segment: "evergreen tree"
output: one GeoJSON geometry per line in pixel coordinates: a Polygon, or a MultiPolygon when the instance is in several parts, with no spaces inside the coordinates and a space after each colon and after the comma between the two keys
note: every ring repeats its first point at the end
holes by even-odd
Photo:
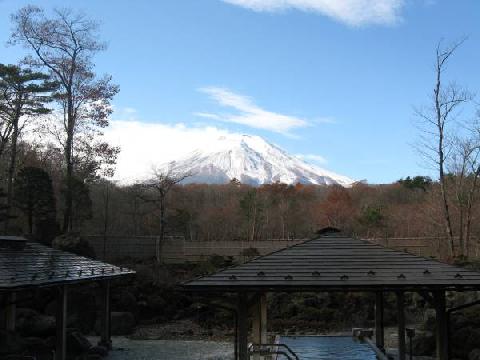
{"type": "Polygon", "coordinates": [[[5,203],[4,199],[6,198],[6,194],[4,190],[1,187],[0,189],[0,223],[5,222],[7,219],[12,218],[14,217],[10,215],[9,214],[9,209],[10,207],[5,203]]]}
{"type": "Polygon", "coordinates": [[[2,127],[6,132],[2,139],[2,143],[0,147],[0,155],[5,150],[5,146],[9,140],[10,148],[10,153],[7,172],[7,215],[5,223],[5,229],[8,230],[9,209],[12,205],[13,193],[13,183],[16,170],[17,152],[17,143],[23,128],[29,120],[39,115],[47,114],[51,111],[46,105],[53,99],[53,93],[57,86],[54,82],[50,81],[50,76],[40,72],[36,72],[28,68],[24,68],[14,65],[6,65],[0,64],[0,118],[2,121],[2,127]]]}
{"type": "Polygon", "coordinates": [[[72,230],[74,206],[75,177],[79,175],[75,170],[78,166],[78,154],[79,140],[82,146],[87,148],[87,152],[106,157],[107,166],[115,161],[118,150],[105,143],[92,147],[94,139],[102,135],[101,129],[106,128],[109,123],[108,118],[112,111],[111,101],[120,88],[112,82],[111,76],[106,75],[100,78],[95,73],[93,56],[106,48],[105,44],[99,40],[98,24],[81,13],[68,8],[56,9],[50,14],[39,7],[30,5],[20,9],[12,16],[13,28],[11,43],[22,45],[32,51],[33,55],[25,59],[30,65],[46,69],[60,86],[56,99],[63,113],[63,120],[57,136],[64,150],[65,164],[65,179],[63,232],[72,230]]]}
{"type": "Polygon", "coordinates": [[[40,168],[32,167],[25,167],[19,171],[14,186],[14,198],[16,206],[23,212],[27,219],[29,233],[33,235],[33,230],[34,224],[43,221],[55,219],[56,212],[55,209],[55,200],[51,178],[47,172],[40,168]]]}

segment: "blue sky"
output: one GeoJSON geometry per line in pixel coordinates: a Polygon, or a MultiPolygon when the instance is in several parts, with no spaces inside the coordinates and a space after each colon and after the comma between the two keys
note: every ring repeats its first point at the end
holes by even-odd
{"type": "MultiPolygon", "coordinates": [[[[177,129],[183,133],[191,131],[199,136],[213,130],[257,134],[295,154],[303,155],[323,167],[358,180],[366,179],[371,183],[391,182],[405,176],[430,173],[412,146],[418,137],[413,107],[428,103],[434,80],[434,51],[438,40],[453,41],[466,35],[470,38],[458,51],[449,66],[447,76],[475,92],[480,89],[480,2],[475,0],[286,0],[282,2],[271,0],[194,0],[131,1],[125,0],[83,1],[51,0],[38,1],[0,0],[0,41],[3,45],[8,39],[11,26],[8,15],[26,3],[45,7],[66,6],[80,9],[102,22],[101,35],[109,44],[108,50],[96,57],[98,73],[109,72],[122,89],[114,102],[116,120],[135,121],[138,126],[155,123],[157,127],[146,126],[142,131],[159,130],[158,143],[168,144],[167,136],[177,129]],[[279,9],[278,3],[289,5],[279,9]]],[[[22,48],[1,46],[0,62],[15,62],[23,55],[22,48]]],[[[142,143],[141,130],[133,136],[126,135],[118,141],[142,143]]]]}

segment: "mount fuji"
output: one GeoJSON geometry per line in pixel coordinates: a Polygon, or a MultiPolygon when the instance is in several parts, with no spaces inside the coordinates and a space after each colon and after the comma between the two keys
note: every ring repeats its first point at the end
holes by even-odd
{"type": "Polygon", "coordinates": [[[227,183],[234,178],[245,184],[258,185],[279,182],[287,184],[297,184],[295,183],[326,185],[336,184],[349,187],[354,181],[346,176],[339,175],[308,163],[295,156],[289,154],[277,146],[270,143],[258,136],[234,134],[229,134],[220,137],[204,148],[195,150],[184,158],[171,162],[167,165],[177,172],[193,174],[184,181],[184,183],[201,183],[218,184],[227,183]]]}

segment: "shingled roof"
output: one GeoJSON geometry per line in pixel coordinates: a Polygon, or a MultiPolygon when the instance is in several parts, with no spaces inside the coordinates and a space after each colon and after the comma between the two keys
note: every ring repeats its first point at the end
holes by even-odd
{"type": "Polygon", "coordinates": [[[244,264],[228,268],[212,275],[200,277],[184,284],[185,289],[195,291],[289,291],[330,290],[413,290],[454,289],[459,290],[480,289],[480,273],[434,260],[391,249],[362,240],[336,235],[326,235],[252,260],[244,264]]]}
{"type": "Polygon", "coordinates": [[[90,281],[104,280],[134,274],[131,270],[73,254],[68,252],[57,250],[34,242],[30,242],[20,237],[9,237],[1,236],[0,241],[0,291],[7,291],[38,286],[49,286],[90,281]]]}

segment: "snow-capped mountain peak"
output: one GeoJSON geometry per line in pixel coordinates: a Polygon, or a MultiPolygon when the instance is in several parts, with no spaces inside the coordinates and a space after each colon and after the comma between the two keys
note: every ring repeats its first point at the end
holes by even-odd
{"type": "Polygon", "coordinates": [[[277,146],[269,143],[259,136],[232,134],[219,137],[216,141],[212,141],[207,147],[195,150],[184,158],[171,162],[169,166],[174,168],[178,171],[193,174],[185,181],[189,183],[226,183],[235,178],[246,184],[256,185],[279,182],[289,184],[303,183],[308,184],[338,184],[344,186],[352,185],[353,180],[318,167],[289,154],[277,146]]]}

